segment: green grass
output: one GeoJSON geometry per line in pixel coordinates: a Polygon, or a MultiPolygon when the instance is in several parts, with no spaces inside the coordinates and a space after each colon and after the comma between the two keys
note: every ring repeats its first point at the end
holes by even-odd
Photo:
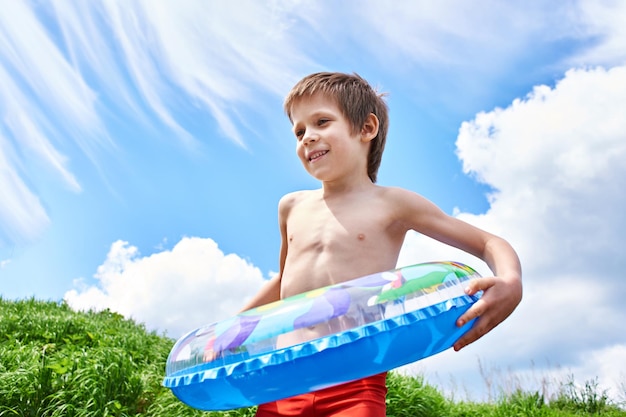
{"type": "MultiPolygon", "coordinates": [[[[125,416],[169,416],[250,417],[254,415],[255,407],[225,412],[202,412],[188,407],[176,399],[167,388],[161,386],[167,356],[175,341],[148,331],[143,326],[110,311],[82,313],[73,312],[65,303],[38,301],[33,299],[14,301],[3,300],[0,296],[0,416],[56,417],[125,416]]],[[[583,387],[578,387],[572,380],[562,383],[553,398],[546,398],[538,392],[524,392],[519,390],[486,403],[453,400],[446,397],[434,387],[426,383],[422,377],[410,377],[390,372],[388,379],[387,415],[395,417],[546,416],[626,416],[626,412],[613,403],[599,388],[596,381],[587,382],[583,387]]]]}

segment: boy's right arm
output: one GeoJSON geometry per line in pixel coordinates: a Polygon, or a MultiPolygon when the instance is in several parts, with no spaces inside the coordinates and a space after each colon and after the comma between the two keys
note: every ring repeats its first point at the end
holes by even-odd
{"type": "Polygon", "coordinates": [[[279,273],[264,284],[261,288],[243,307],[240,312],[246,311],[251,309],[257,307],[276,301],[280,300],[280,290],[281,282],[280,273],[279,273]]]}
{"type": "Polygon", "coordinates": [[[282,275],[288,250],[287,243],[286,219],[293,200],[286,196],[280,200],[278,208],[279,227],[281,236],[281,242],[279,260],[279,272],[272,278],[268,282],[264,284],[257,294],[245,304],[241,311],[244,311],[280,300],[281,296],[281,285],[282,275]]]}

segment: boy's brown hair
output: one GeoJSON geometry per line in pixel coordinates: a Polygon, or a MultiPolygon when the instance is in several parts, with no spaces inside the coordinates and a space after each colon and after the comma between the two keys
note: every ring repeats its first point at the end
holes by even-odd
{"type": "Polygon", "coordinates": [[[368,82],[357,74],[350,74],[331,72],[320,72],[306,76],[295,85],[287,96],[284,103],[284,109],[290,120],[292,107],[296,102],[305,97],[309,97],[319,92],[335,100],[338,106],[351,125],[354,133],[360,132],[369,114],[373,113],[379,119],[379,128],[377,136],[371,141],[368,157],[368,175],[372,182],[376,182],[378,169],[379,169],[385,145],[388,128],[388,108],[383,98],[385,94],[379,94],[370,86],[368,82]]]}

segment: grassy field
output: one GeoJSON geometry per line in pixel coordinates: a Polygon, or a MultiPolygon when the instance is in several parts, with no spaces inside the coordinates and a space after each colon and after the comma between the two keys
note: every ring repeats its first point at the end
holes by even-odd
{"type": "MultiPolygon", "coordinates": [[[[0,416],[56,417],[135,416],[207,416],[242,417],[254,415],[254,408],[223,412],[202,412],[189,408],[176,399],[169,390],[161,386],[166,358],[175,341],[148,331],[142,326],[109,311],[84,313],[73,312],[66,304],[33,300],[8,301],[0,298],[0,416]]],[[[514,392],[487,403],[450,400],[421,378],[389,373],[388,416],[393,417],[547,416],[626,416],[626,411],[619,408],[616,400],[611,400],[592,381],[579,388],[571,382],[563,383],[553,398],[546,398],[537,392],[514,392]]]]}

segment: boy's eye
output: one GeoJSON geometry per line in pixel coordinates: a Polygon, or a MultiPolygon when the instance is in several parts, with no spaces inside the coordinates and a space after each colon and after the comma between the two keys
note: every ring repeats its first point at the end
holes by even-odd
{"type": "Polygon", "coordinates": [[[295,131],[295,135],[297,138],[301,138],[304,134],[304,130],[302,129],[295,131]]]}
{"type": "Polygon", "coordinates": [[[318,121],[318,126],[320,126],[328,122],[330,120],[326,119],[321,119],[319,120],[318,121]]]}

